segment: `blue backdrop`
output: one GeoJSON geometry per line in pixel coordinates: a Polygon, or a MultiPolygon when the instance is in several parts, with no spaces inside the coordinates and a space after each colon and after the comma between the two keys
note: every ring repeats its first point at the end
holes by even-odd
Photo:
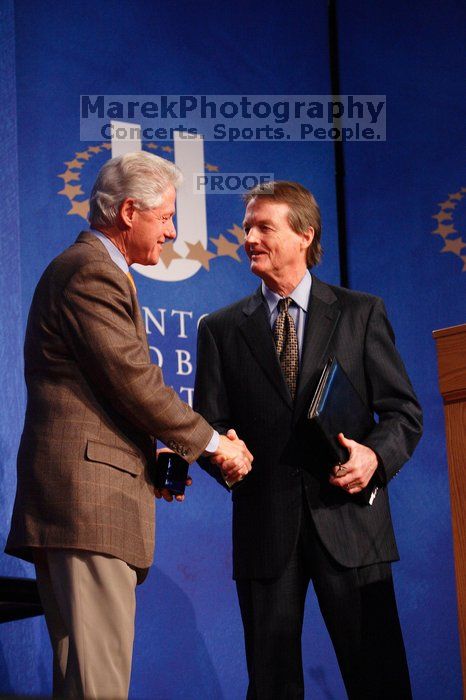
{"type": "Polygon", "coordinates": [[[402,479],[393,481],[390,494],[402,564],[396,567],[397,593],[416,699],[462,697],[457,632],[457,615],[443,409],[438,387],[436,352],[431,330],[466,322],[465,148],[463,91],[465,7],[457,2],[375,4],[365,0],[357,2],[357,11],[346,3],[340,3],[340,51],[342,91],[381,91],[387,94],[387,141],[371,149],[367,144],[349,144],[345,147],[349,270],[350,285],[383,296],[395,328],[398,344],[424,409],[424,436],[402,479]]]}
{"type": "MultiPolygon", "coordinates": [[[[462,37],[459,5],[449,0],[443,6],[393,3],[385,10],[368,2],[338,3],[341,92],[388,95],[388,142],[345,145],[350,286],[384,296],[397,334],[399,345],[426,412],[426,435],[413,461],[392,486],[392,501],[402,560],[394,569],[416,699],[458,698],[461,686],[442,407],[438,393],[432,329],[464,321],[464,278],[460,228],[464,223],[459,116],[465,100],[459,84],[462,37]]],[[[30,299],[43,268],[85,227],[86,203],[95,174],[112,152],[100,144],[79,141],[79,94],[330,94],[327,2],[285,4],[277,0],[257,8],[244,1],[219,5],[212,3],[89,2],[66,4],[53,1],[5,0],[0,5],[3,69],[0,73],[2,180],[7,224],[1,235],[1,364],[5,378],[1,417],[1,538],[6,537],[14,492],[14,461],[24,413],[21,346],[30,299]]],[[[131,696],[135,698],[218,698],[234,700],[245,696],[246,678],[241,625],[231,573],[230,504],[226,493],[194,466],[194,483],[184,504],[158,504],[156,560],[147,582],[138,591],[138,616],[131,696]]],[[[243,206],[237,195],[207,195],[207,244],[188,253],[201,264],[196,274],[176,282],[160,281],[135,273],[155,362],[162,355],[165,378],[187,399],[193,384],[196,326],[199,316],[250,292],[256,286],[239,245],[243,206]]],[[[317,273],[328,282],[339,282],[333,150],[332,143],[226,143],[204,142],[206,172],[273,173],[276,178],[299,180],[313,191],[323,210],[325,261],[317,273]]],[[[47,635],[42,618],[0,626],[0,693],[45,694],[50,691],[51,667],[47,635]]],[[[335,659],[312,594],[305,614],[304,659],[308,695],[318,699],[345,697],[335,659]]],[[[2,554],[0,575],[34,575],[30,566],[2,554]]],[[[174,144],[154,142],[143,147],[172,160],[174,144]]],[[[169,274],[178,259],[165,256],[160,264],[169,274]]]]}

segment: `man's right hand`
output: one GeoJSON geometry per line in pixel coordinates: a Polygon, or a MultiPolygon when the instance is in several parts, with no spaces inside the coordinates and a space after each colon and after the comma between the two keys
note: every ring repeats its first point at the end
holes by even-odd
{"type": "Polygon", "coordinates": [[[243,479],[251,470],[251,464],[253,457],[243,441],[237,437],[236,430],[230,429],[226,436],[221,434],[219,445],[216,452],[211,456],[211,462],[219,466],[226,484],[230,487],[243,479]]]}

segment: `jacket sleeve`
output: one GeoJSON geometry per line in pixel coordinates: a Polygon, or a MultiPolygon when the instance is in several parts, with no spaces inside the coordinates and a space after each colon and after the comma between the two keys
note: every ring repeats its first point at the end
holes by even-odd
{"type": "MultiPolygon", "coordinates": [[[[193,405],[196,411],[199,411],[220,434],[224,434],[233,426],[229,417],[230,413],[226,388],[224,382],[221,358],[218,346],[205,318],[199,324],[197,348],[196,374],[193,405]]],[[[210,463],[209,459],[201,457],[198,461],[199,465],[223,486],[228,489],[217,466],[210,463]]]]}
{"type": "Polygon", "coordinates": [[[413,452],[422,434],[422,411],[400,356],[395,346],[394,332],[388,320],[384,304],[381,299],[376,299],[371,311],[366,328],[364,355],[365,359],[365,371],[371,407],[378,416],[378,423],[363,443],[373,449],[381,460],[382,474],[388,481],[397,473],[413,452]]]}
{"type": "Polygon", "coordinates": [[[144,339],[138,336],[133,318],[131,295],[123,275],[116,274],[112,265],[97,261],[84,265],[72,275],[63,289],[61,309],[61,320],[63,336],[79,367],[91,387],[104,397],[118,412],[139,429],[160,439],[190,462],[194,461],[204,450],[212,435],[212,429],[205,420],[180,399],[174,390],[164,384],[161,368],[151,362],[144,339]]]}

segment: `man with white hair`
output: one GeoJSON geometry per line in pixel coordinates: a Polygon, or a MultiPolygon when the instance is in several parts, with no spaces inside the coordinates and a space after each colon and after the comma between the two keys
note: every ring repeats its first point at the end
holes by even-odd
{"type": "Polygon", "coordinates": [[[54,653],[54,696],[77,698],[124,698],[128,695],[134,634],[135,586],[144,579],[152,562],[154,543],[154,494],[172,500],[170,493],[156,493],[149,477],[155,457],[154,436],[191,463],[202,453],[225,461],[224,476],[233,484],[249,472],[252,455],[234,433],[220,436],[164,383],[161,370],[151,363],[145,330],[129,265],[136,263],[152,266],[158,262],[163,242],[176,236],[173,221],[176,191],[182,175],[173,163],[142,151],[109,160],[99,173],[90,198],[90,228],[47,267],[36,288],[29,315],[25,344],[25,373],[28,395],[25,423],[18,455],[18,486],[6,552],[35,563],[39,590],[54,653]]]}

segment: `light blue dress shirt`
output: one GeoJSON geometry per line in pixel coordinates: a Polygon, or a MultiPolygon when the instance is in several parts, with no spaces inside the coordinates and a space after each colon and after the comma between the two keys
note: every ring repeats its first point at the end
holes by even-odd
{"type": "Polygon", "coordinates": [[[90,232],[98,238],[103,244],[107,250],[113,262],[127,275],[129,271],[129,267],[125,258],[121,252],[110,239],[101,232],[94,229],[90,229],[90,232]]]}

